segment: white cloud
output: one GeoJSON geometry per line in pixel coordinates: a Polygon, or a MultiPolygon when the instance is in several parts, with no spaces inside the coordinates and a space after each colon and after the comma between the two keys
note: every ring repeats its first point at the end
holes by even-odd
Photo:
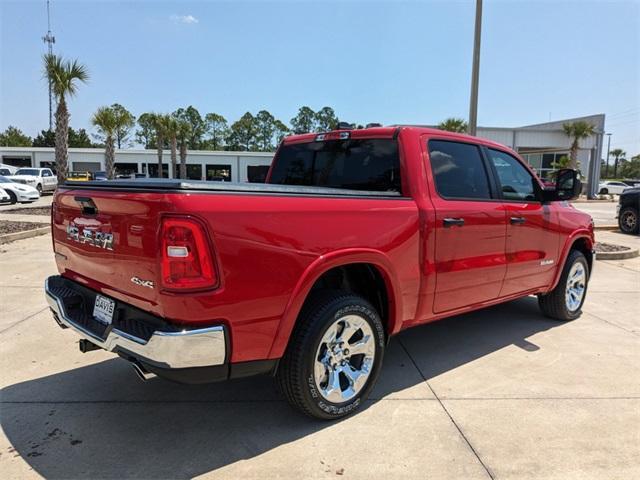
{"type": "Polygon", "coordinates": [[[173,22],[177,23],[188,24],[196,24],[200,22],[197,18],[190,14],[186,15],[177,15],[175,14],[170,16],[170,18],[173,22]]]}

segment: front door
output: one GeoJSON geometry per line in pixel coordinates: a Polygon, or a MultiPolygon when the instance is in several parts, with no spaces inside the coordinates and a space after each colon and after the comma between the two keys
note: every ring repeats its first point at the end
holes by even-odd
{"type": "Polygon", "coordinates": [[[558,261],[560,236],[558,229],[558,212],[549,206],[541,203],[539,185],[529,170],[513,155],[497,149],[486,149],[492,168],[495,170],[506,214],[507,227],[506,250],[507,270],[500,296],[506,296],[549,285],[556,271],[558,261]]]}
{"type": "Polygon", "coordinates": [[[505,252],[506,219],[503,206],[491,184],[487,165],[481,154],[480,148],[475,144],[432,139],[428,141],[429,170],[427,165],[427,176],[432,192],[431,196],[436,215],[435,265],[436,275],[433,310],[435,314],[489,301],[498,298],[506,271],[505,252]]]}

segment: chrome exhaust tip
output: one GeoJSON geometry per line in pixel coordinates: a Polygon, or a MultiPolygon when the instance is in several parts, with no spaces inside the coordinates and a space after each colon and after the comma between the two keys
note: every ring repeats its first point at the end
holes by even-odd
{"type": "Polygon", "coordinates": [[[146,381],[155,377],[156,375],[152,373],[147,371],[143,366],[136,362],[132,362],[132,366],[134,370],[137,375],[142,381],[146,381]]]}

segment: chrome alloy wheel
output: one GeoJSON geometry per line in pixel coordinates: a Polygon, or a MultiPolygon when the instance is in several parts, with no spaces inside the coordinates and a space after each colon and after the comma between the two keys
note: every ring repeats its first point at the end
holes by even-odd
{"type": "Polygon", "coordinates": [[[315,356],[314,367],[314,378],[316,386],[323,398],[334,403],[340,403],[350,400],[360,392],[365,385],[373,367],[376,352],[375,337],[372,329],[368,322],[358,315],[347,315],[338,319],[328,328],[320,342],[315,356]]]}
{"type": "Polygon", "coordinates": [[[637,219],[637,218],[636,214],[631,211],[625,211],[622,217],[622,223],[628,230],[629,231],[634,231],[636,227],[637,219]]]}
{"type": "Polygon", "coordinates": [[[565,300],[566,300],[566,305],[569,311],[573,312],[577,310],[580,306],[585,292],[587,277],[585,268],[583,264],[577,261],[571,268],[568,275],[567,280],[565,300]]]}

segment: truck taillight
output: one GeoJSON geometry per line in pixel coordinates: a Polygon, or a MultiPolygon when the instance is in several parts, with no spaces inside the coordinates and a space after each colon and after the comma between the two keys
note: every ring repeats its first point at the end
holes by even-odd
{"type": "Polygon", "coordinates": [[[211,245],[204,228],[198,221],[189,218],[167,217],[162,220],[161,237],[161,279],[163,287],[169,289],[207,289],[216,287],[218,282],[211,245]]]}

